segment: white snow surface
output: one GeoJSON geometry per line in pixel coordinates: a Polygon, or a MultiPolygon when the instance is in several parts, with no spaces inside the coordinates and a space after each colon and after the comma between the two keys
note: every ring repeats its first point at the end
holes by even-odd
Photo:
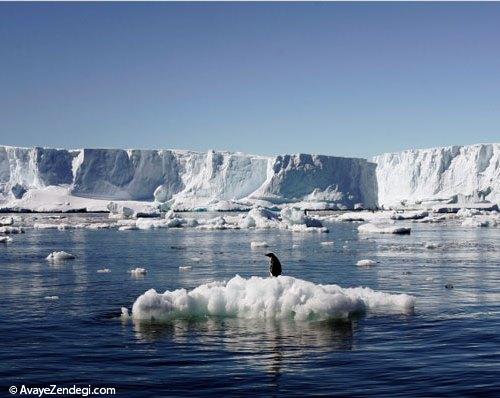
{"type": "Polygon", "coordinates": [[[500,143],[480,144],[465,146],[454,146],[428,149],[408,150],[397,153],[387,153],[374,157],[373,161],[377,163],[378,205],[386,207],[397,206],[404,202],[421,202],[444,201],[456,203],[464,202],[466,203],[487,200],[493,203],[500,203],[500,143]]]}
{"type": "Polygon", "coordinates": [[[406,294],[392,294],[375,291],[369,288],[358,287],[354,288],[345,288],[335,285],[322,285],[288,276],[264,278],[254,276],[246,279],[237,275],[226,282],[213,282],[201,285],[190,291],[183,289],[158,293],[153,289],[148,290],[135,301],[132,308],[132,318],[136,320],[168,320],[174,318],[216,316],[248,318],[267,318],[304,320],[316,320],[332,318],[346,318],[351,314],[367,311],[390,313],[408,313],[414,309],[415,298],[406,294]]]}

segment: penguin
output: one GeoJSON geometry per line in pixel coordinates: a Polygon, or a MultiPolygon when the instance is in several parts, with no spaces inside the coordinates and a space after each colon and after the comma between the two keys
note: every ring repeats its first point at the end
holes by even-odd
{"type": "Polygon", "coordinates": [[[282,271],[282,267],[280,262],[276,255],[273,253],[268,253],[264,255],[270,258],[270,268],[269,266],[270,275],[274,277],[281,275],[282,271]]]}

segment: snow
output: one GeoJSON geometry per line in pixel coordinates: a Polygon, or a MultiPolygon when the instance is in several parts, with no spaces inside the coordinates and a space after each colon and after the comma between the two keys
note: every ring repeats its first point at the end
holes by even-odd
{"type": "Polygon", "coordinates": [[[369,223],[358,226],[358,232],[363,233],[368,233],[389,234],[410,234],[412,228],[408,227],[384,224],[376,224],[369,223]]]}
{"type": "Polygon", "coordinates": [[[71,254],[64,251],[54,251],[47,256],[46,259],[50,261],[62,261],[66,260],[75,259],[75,256],[71,254]]]}
{"type": "Polygon", "coordinates": [[[251,277],[246,279],[237,275],[226,282],[213,282],[201,285],[190,291],[183,289],[158,293],[152,288],[135,300],[132,309],[132,317],[136,320],[167,320],[175,318],[218,316],[227,317],[293,319],[302,321],[335,318],[347,319],[351,314],[367,311],[387,313],[408,313],[414,310],[415,298],[406,294],[392,294],[375,291],[369,288],[358,287],[354,288],[345,288],[335,285],[323,285],[287,276],[272,278],[251,277]]]}
{"type": "Polygon", "coordinates": [[[369,259],[365,259],[357,261],[356,265],[359,266],[363,266],[367,267],[374,266],[378,263],[376,261],[369,259]]]}

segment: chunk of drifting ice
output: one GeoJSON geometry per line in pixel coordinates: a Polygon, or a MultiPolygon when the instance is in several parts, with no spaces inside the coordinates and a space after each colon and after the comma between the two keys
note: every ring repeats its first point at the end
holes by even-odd
{"type": "Polygon", "coordinates": [[[55,295],[53,296],[45,296],[44,299],[47,300],[58,300],[59,298],[59,296],[55,295]]]}
{"type": "Polygon", "coordinates": [[[334,241],[324,241],[320,243],[321,245],[325,246],[329,246],[334,245],[334,241]]]}
{"type": "Polygon", "coordinates": [[[75,259],[75,256],[71,254],[64,251],[54,251],[47,256],[46,259],[50,261],[61,261],[66,260],[75,259]]]}
{"type": "Polygon", "coordinates": [[[323,227],[322,223],[318,220],[310,217],[306,215],[304,211],[294,208],[286,207],[281,210],[280,215],[281,218],[284,223],[291,226],[294,225],[303,225],[307,227],[312,227],[319,228],[323,227]]]}
{"type": "Polygon", "coordinates": [[[114,202],[110,202],[107,206],[107,208],[109,211],[109,217],[112,218],[129,218],[133,217],[135,213],[133,209],[127,207],[114,202]]]}
{"type": "Polygon", "coordinates": [[[475,216],[473,217],[467,218],[463,221],[461,225],[467,227],[485,227],[496,226],[497,224],[497,220],[493,217],[489,217],[475,216]]]}
{"type": "Polygon", "coordinates": [[[373,266],[377,264],[377,262],[373,260],[367,259],[362,259],[364,260],[360,260],[355,264],[358,266],[373,266]]]}
{"type": "Polygon", "coordinates": [[[260,207],[254,207],[248,212],[244,218],[239,224],[239,228],[255,228],[262,229],[275,228],[279,228],[280,224],[279,220],[277,215],[271,211],[260,207]]]}
{"type": "Polygon", "coordinates": [[[378,225],[376,224],[369,223],[358,226],[358,232],[363,233],[368,233],[391,234],[410,234],[411,230],[411,227],[400,227],[392,225],[386,225],[380,224],[378,225]]]}
{"type": "Polygon", "coordinates": [[[109,273],[111,272],[110,269],[106,268],[101,269],[97,270],[97,273],[109,273]]]}
{"type": "Polygon", "coordinates": [[[135,275],[144,275],[148,272],[147,271],[145,268],[137,267],[136,268],[128,271],[130,274],[135,275]]]}
{"type": "Polygon", "coordinates": [[[329,229],[325,227],[308,227],[305,225],[290,225],[292,226],[288,226],[288,229],[293,232],[304,232],[329,233],[329,229]]]}
{"type": "Polygon", "coordinates": [[[185,271],[193,269],[192,268],[192,266],[179,266],[179,270],[181,271],[185,271]]]}
{"type": "Polygon", "coordinates": [[[128,319],[130,317],[128,309],[125,307],[121,307],[121,318],[126,319],[128,319]]]}
{"type": "Polygon", "coordinates": [[[439,247],[439,245],[435,243],[431,242],[424,242],[423,245],[426,249],[435,249],[439,247]]]}
{"type": "Polygon", "coordinates": [[[24,231],[23,229],[19,227],[7,226],[4,226],[0,227],[0,234],[7,234],[5,235],[12,234],[17,234],[24,233],[24,231]]]}
{"type": "Polygon", "coordinates": [[[332,318],[346,319],[352,314],[367,311],[390,313],[412,313],[416,299],[406,294],[389,294],[362,287],[352,288],[345,288],[335,285],[322,285],[286,276],[280,276],[276,278],[267,278],[253,277],[246,279],[237,275],[227,282],[214,282],[201,285],[193,290],[180,289],[160,294],[152,288],[136,299],[132,309],[132,317],[137,320],[168,320],[176,317],[197,316],[223,316],[247,318],[267,318],[305,320],[318,320],[332,318]]]}
{"type": "Polygon", "coordinates": [[[9,217],[0,218],[0,226],[9,226],[13,225],[14,221],[13,217],[9,216],[9,217]]]}
{"type": "Polygon", "coordinates": [[[250,245],[252,249],[253,248],[264,248],[269,247],[268,243],[264,241],[252,241],[250,245]]]}
{"type": "Polygon", "coordinates": [[[422,219],[428,216],[430,212],[426,211],[408,211],[406,212],[398,213],[394,213],[391,217],[391,219],[396,220],[408,220],[412,219],[415,220],[422,219]]]}
{"type": "Polygon", "coordinates": [[[140,229],[135,225],[123,225],[118,228],[118,231],[123,231],[136,230],[140,229]]]}
{"type": "Polygon", "coordinates": [[[11,238],[7,236],[0,236],[0,243],[7,243],[12,242],[12,238],[11,238]]]}

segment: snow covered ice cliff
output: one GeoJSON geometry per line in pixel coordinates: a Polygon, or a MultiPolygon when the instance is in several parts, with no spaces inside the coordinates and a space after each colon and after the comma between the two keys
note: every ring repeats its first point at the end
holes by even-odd
{"type": "Polygon", "coordinates": [[[361,204],[366,208],[398,206],[402,203],[414,203],[444,201],[451,203],[469,203],[485,200],[495,203],[500,203],[500,144],[480,144],[419,150],[411,150],[377,156],[371,162],[363,159],[301,154],[269,157],[219,151],[198,152],[177,150],[65,149],[0,147],[0,207],[6,209],[27,209],[42,211],[85,209],[90,210],[105,210],[109,201],[139,201],[160,203],[177,210],[192,210],[196,209],[225,210],[248,208],[258,204],[267,207],[291,205],[309,209],[351,209],[361,204]]]}
{"type": "Polygon", "coordinates": [[[274,205],[294,203],[304,207],[321,208],[353,208],[358,202],[369,208],[377,205],[375,171],[376,165],[363,159],[301,154],[272,157],[254,156],[237,153],[209,151],[204,153],[191,151],[169,150],[143,150],[93,149],[71,150],[39,148],[21,148],[0,146],[0,199],[4,206],[43,210],[49,210],[57,208],[67,209],[94,204],[89,209],[101,209],[110,200],[137,201],[154,201],[167,204],[177,209],[187,209],[209,208],[219,205],[220,209],[257,204],[274,205]]]}
{"type": "Polygon", "coordinates": [[[500,203],[500,144],[478,144],[467,146],[455,146],[417,150],[408,150],[397,153],[387,153],[374,157],[373,160],[377,165],[378,201],[381,206],[396,206],[402,202],[414,203],[439,200],[457,203],[468,203],[486,200],[493,203],[500,203]]]}

